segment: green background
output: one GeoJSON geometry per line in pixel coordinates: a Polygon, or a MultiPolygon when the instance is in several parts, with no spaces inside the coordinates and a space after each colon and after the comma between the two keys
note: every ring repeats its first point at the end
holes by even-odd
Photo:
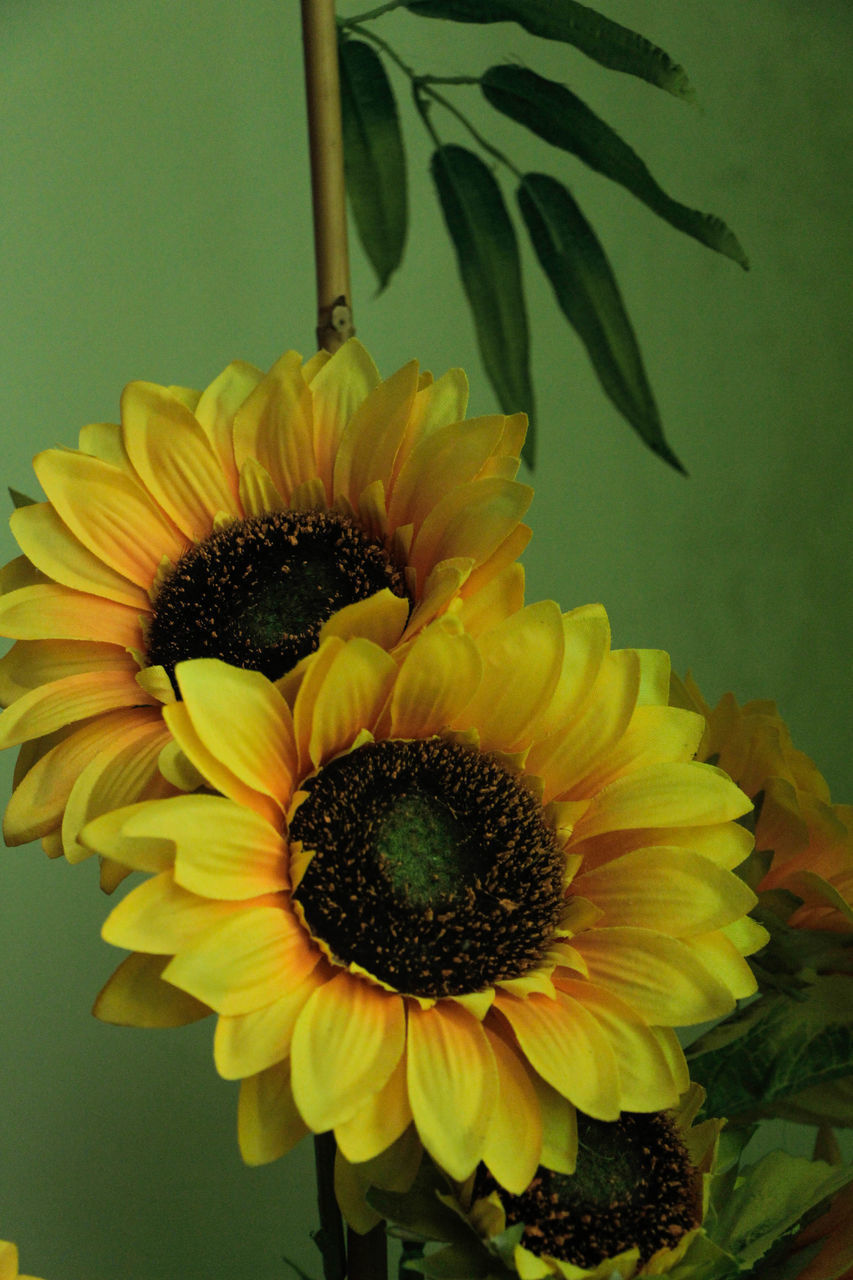
{"type": "MultiPolygon", "coordinates": [[[[512,26],[456,28],[395,13],[379,28],[419,70],[460,75],[509,57],[568,83],[625,136],[675,198],[725,217],[754,262],[750,275],[671,230],[626,194],[491,113],[468,88],[462,101],[516,163],[552,172],[569,184],[607,247],[640,337],[671,443],[692,476],[676,476],[642,446],[607,402],[526,246],[524,254],[540,420],[540,456],[528,564],[529,599],[554,595],[564,607],[601,599],[610,611],[616,643],[668,648],[678,669],[692,669],[709,696],[776,697],[799,745],[819,761],[838,800],[850,798],[851,485],[849,339],[850,9],[840,0],[605,1],[607,15],[639,28],[685,65],[699,93],[701,110],[596,66],[571,49],[539,43],[512,26]]],[[[288,346],[310,354],[314,340],[313,266],[298,9],[295,0],[189,3],[167,0],[3,0],[0,4],[0,260],[4,321],[0,364],[3,482],[36,493],[29,459],[43,446],[72,445],[83,422],[115,419],[120,388],[131,378],[203,386],[236,356],[266,367],[288,346]]],[[[20,1243],[23,1268],[51,1280],[204,1280],[285,1277],[282,1253],[320,1274],[304,1223],[313,1221],[310,1143],[273,1167],[245,1170],[235,1140],[236,1087],[215,1077],[209,1021],[174,1033],[105,1028],[88,1015],[92,999],[119,957],[98,938],[106,908],[93,866],[50,863],[36,846],[5,852],[0,867],[0,1235],[20,1243]]],[[[411,229],[405,264],[381,298],[357,246],[352,247],[357,330],[386,376],[414,355],[437,374],[458,363],[470,372],[472,413],[494,410],[428,175],[428,142],[397,79],[410,158],[411,229]]],[[[435,117],[445,140],[465,141],[456,125],[435,117]]],[[[788,1125],[782,1135],[792,1150],[804,1135],[788,1125]]],[[[6,753],[3,788],[8,796],[13,753],[6,753]]],[[[5,529],[2,559],[16,553],[5,529]]]]}

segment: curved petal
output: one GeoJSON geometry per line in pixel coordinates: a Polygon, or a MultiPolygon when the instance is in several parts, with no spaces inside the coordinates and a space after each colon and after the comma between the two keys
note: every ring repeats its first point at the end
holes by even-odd
{"type": "Polygon", "coordinates": [[[162,709],[162,715],[170,731],[192,767],[216,789],[238,804],[258,814],[268,822],[271,827],[277,828],[281,821],[281,810],[277,801],[250,787],[233,773],[221,760],[217,752],[206,747],[196,732],[187,709],[183,702],[176,702],[162,709]]]}
{"type": "Polygon", "coordinates": [[[458,717],[474,695],[482,677],[483,663],[475,643],[470,637],[449,622],[439,621],[426,629],[415,639],[399,670],[390,700],[390,738],[416,738],[426,737],[439,732],[458,717]]]}
{"type": "Polygon", "coordinates": [[[691,850],[712,861],[718,866],[730,870],[740,865],[752,850],[754,842],[752,834],[739,822],[726,822],[710,826],[654,827],[649,828],[606,831],[587,839],[581,834],[580,839],[572,839],[572,852],[580,857],[585,871],[601,865],[636,849],[658,845],[678,847],[691,850]]]}
{"type": "Polygon", "coordinates": [[[657,765],[635,771],[613,782],[596,796],[575,829],[575,839],[581,839],[609,830],[651,827],[670,827],[720,823],[740,817],[752,808],[751,802],[721,770],[699,762],[677,763],[657,765]]]}
{"type": "Polygon", "coordinates": [[[533,490],[516,482],[494,477],[474,480],[451,490],[433,509],[416,534],[412,544],[409,560],[416,571],[420,583],[425,579],[433,565],[457,557],[470,557],[479,564],[489,557],[522,518],[533,497],[533,490]]]}
{"type": "Polygon", "coordinates": [[[495,448],[503,432],[504,419],[499,414],[449,424],[421,440],[409,455],[396,480],[388,510],[391,528],[410,523],[417,529],[432,509],[453,486],[473,480],[495,448]]]}
{"type": "Polygon", "coordinates": [[[176,677],[194,729],[205,747],[216,755],[233,774],[253,789],[270,796],[283,806],[289,798],[296,764],[296,754],[291,711],[275,685],[259,672],[232,667],[218,659],[208,658],[179,663],[176,668],[176,677]]]}
{"type": "Polygon", "coordinates": [[[757,982],[752,969],[733,943],[723,932],[714,931],[703,935],[683,939],[705,967],[720,979],[736,999],[743,999],[754,995],[757,989],[757,982]]]}
{"type": "Polygon", "coordinates": [[[105,941],[128,950],[167,956],[190,944],[214,925],[233,916],[240,908],[233,903],[208,902],[174,884],[172,872],[167,870],[144,881],[119,902],[104,922],[102,934],[105,941]]]}
{"type": "Polygon", "coordinates": [[[380,380],[380,375],[371,357],[357,339],[349,339],[314,376],[310,384],[314,418],[314,435],[317,472],[323,482],[328,500],[332,501],[335,458],[345,429],[356,411],[380,380]]]}
{"type": "Polygon", "coordinates": [[[411,452],[422,441],[449,424],[459,423],[464,419],[469,397],[468,378],[462,369],[452,368],[434,382],[429,374],[422,374],[418,391],[413,401],[406,433],[402,441],[395,460],[394,481],[400,473],[411,452]]]}
{"type": "Polygon", "coordinates": [[[617,1119],[620,1111],[618,1070],[613,1049],[597,1021],[581,1002],[560,992],[556,1000],[534,994],[523,1000],[502,992],[496,998],[496,1007],[508,1021],[526,1058],[537,1073],[581,1110],[598,1119],[609,1121],[617,1119]]]}
{"type": "Polygon", "coordinates": [[[593,688],[602,664],[610,649],[610,624],[605,610],[599,603],[578,607],[563,616],[564,659],[560,679],[548,706],[537,724],[537,736],[545,738],[572,722],[593,688]]]}
{"type": "Polygon", "coordinates": [[[177,1027],[197,1021],[208,1016],[211,1010],[193,997],[162,980],[161,975],[168,960],[166,956],[135,953],[125,959],[102,989],[95,1001],[92,1012],[100,1020],[111,1024],[141,1027],[177,1027]]]}
{"type": "MultiPolygon", "coordinates": [[[[148,491],[186,537],[198,541],[209,535],[218,511],[240,517],[242,513],[211,444],[193,414],[165,388],[147,382],[133,382],[126,387],[122,397],[122,419],[123,437],[129,458],[148,491]]],[[[174,558],[168,548],[163,547],[162,552],[174,558]]]]}
{"type": "Polygon", "coordinates": [[[237,412],[234,422],[234,448],[237,467],[242,470],[248,459],[255,459],[268,473],[275,488],[287,503],[296,487],[315,478],[317,473],[314,451],[312,397],[301,366],[301,358],[296,351],[287,351],[274,365],[237,412]]]}
{"type": "Polygon", "coordinates": [[[215,453],[232,493],[236,494],[238,490],[238,476],[234,456],[233,429],[236,413],[262,379],[264,374],[252,365],[242,361],[234,361],[203,391],[194,412],[196,417],[215,453]]]}
{"type": "Polygon", "coordinates": [[[528,1073],[516,1054],[505,1041],[486,1026],[485,1031],[495,1058],[498,1073],[499,1089],[495,1111],[489,1125],[483,1156],[483,1161],[500,1184],[514,1195],[522,1195],[535,1175],[542,1151],[542,1118],[535,1088],[528,1073]]]}
{"type": "Polygon", "coordinates": [[[467,594],[467,586],[473,577],[482,571],[477,570],[464,582],[459,600],[452,605],[453,612],[468,633],[477,636],[502,622],[511,615],[524,607],[524,569],[520,563],[515,562],[508,565],[486,580],[471,595],[467,594]]]}
{"type": "Polygon", "coordinates": [[[53,449],[36,455],[33,466],[45,492],[64,523],[85,547],[108,566],[146,591],[153,582],[163,555],[176,561],[186,546],[176,529],[140,486],[125,471],[83,453],[53,449]]]}
{"type": "Polygon", "coordinates": [[[414,1121],[423,1144],[438,1164],[457,1180],[463,1180],[471,1173],[482,1156],[497,1100],[497,1068],[492,1050],[482,1025],[456,1003],[443,1001],[426,1011],[410,1000],[408,1012],[408,1090],[414,1121]]]}
{"type": "Polygon", "coordinates": [[[403,999],[343,970],[313,992],[297,1020],[291,1047],[293,1093],[302,1117],[314,1132],[323,1132],[352,1118],[366,1100],[383,1087],[399,1061],[405,1045],[405,1014],[403,999]]]}
{"type": "Polygon", "coordinates": [[[405,1052],[381,1089],[372,1095],[351,1118],[335,1127],[335,1137],[339,1149],[348,1162],[359,1163],[374,1159],[389,1148],[406,1130],[412,1122],[412,1114],[408,1096],[406,1057],[405,1052]]]}
{"type": "Polygon", "coordinates": [[[104,674],[117,672],[136,673],[135,663],[124,650],[116,646],[90,641],[52,640],[19,640],[0,660],[0,705],[7,706],[27,693],[68,677],[96,672],[104,674]]]}
{"type": "Polygon", "coordinates": [[[10,527],[21,549],[32,563],[46,575],[67,587],[130,606],[142,614],[150,613],[150,602],[147,592],[148,582],[143,590],[90,551],[67,527],[49,503],[35,503],[16,510],[10,518],[10,527]]]}
{"type": "Polygon", "coordinates": [[[267,1069],[288,1056],[296,1021],[314,990],[329,980],[329,967],[318,955],[318,964],[306,976],[302,983],[277,998],[269,1005],[245,1014],[219,1016],[214,1037],[214,1057],[218,1073],[225,1079],[241,1079],[267,1069]]]}
{"type": "Polygon", "coordinates": [[[239,475],[239,499],[248,518],[269,512],[285,510],[288,506],[287,500],[282,496],[265,467],[254,458],[249,457],[242,464],[239,475]]]}
{"type": "Polygon", "coordinates": [[[294,1103],[290,1080],[290,1064],[287,1060],[276,1064],[242,1082],[238,1105],[238,1137],[242,1158],[247,1165],[256,1166],[276,1160],[286,1153],[309,1132],[294,1103]]]}
{"type": "Polygon", "coordinates": [[[57,584],[52,583],[25,587],[0,597],[0,634],[17,639],[66,639],[88,641],[99,641],[124,647],[141,648],[143,643],[139,612],[132,607],[91,595],[57,584]]]}
{"type": "Polygon", "coordinates": [[[405,433],[418,382],[418,366],[416,361],[410,361],[390,377],[373,388],[352,415],[343,432],[335,456],[333,472],[333,496],[346,496],[354,508],[358,506],[360,495],[378,479],[386,487],[398,449],[405,433]]]}
{"type": "Polygon", "coordinates": [[[122,707],[142,705],[151,705],[154,701],[139,688],[130,671],[96,671],[67,677],[26,693],[0,715],[0,746],[7,746],[49,733],[62,726],[122,707]]]}
{"type": "Polygon", "coordinates": [[[650,1023],[672,1026],[686,1026],[728,1014],[734,1006],[734,997],[727,987],[705,967],[684,942],[646,929],[631,927],[594,929],[578,935],[572,941],[587,963],[591,982],[612,992],[625,1001],[650,1023]]]}
{"type": "Polygon", "coordinates": [[[639,705],[639,700],[627,728],[618,740],[611,744],[606,754],[586,776],[580,785],[585,795],[590,795],[601,790],[611,782],[631,771],[667,762],[689,762],[696,754],[704,729],[702,717],[693,712],[663,705],[639,705]]]}
{"type": "MultiPolygon", "coordinates": [[[[285,991],[302,982],[317,962],[316,950],[283,901],[282,906],[232,907],[232,914],[196,939],[171,961],[164,974],[165,978],[223,1014],[247,1013],[270,1003],[285,991]]],[[[232,904],[213,904],[227,908],[232,904]]]]}
{"type": "Polygon", "coordinates": [[[341,648],[328,668],[316,696],[309,746],[310,759],[315,768],[351,745],[360,730],[373,727],[383,707],[397,671],[394,661],[385,651],[365,640],[356,638],[341,648]]]}
{"type": "Polygon", "coordinates": [[[386,588],[364,599],[339,609],[323,625],[320,632],[320,642],[332,635],[344,640],[360,637],[367,639],[387,650],[392,649],[399,641],[406,626],[409,610],[408,599],[395,595],[390,589],[386,588]]]}

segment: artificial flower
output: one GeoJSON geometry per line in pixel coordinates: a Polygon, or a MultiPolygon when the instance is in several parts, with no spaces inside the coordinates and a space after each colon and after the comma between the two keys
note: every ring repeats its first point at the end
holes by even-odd
{"type": "Polygon", "coordinates": [[[11,528],[24,554],[4,568],[0,582],[0,633],[18,641],[0,664],[0,746],[23,744],[3,831],[9,844],[41,838],[49,855],[86,856],[76,837],[86,819],[130,801],[173,794],[185,784],[160,756],[171,740],[161,710],[176,697],[174,666],[183,659],[208,655],[279,678],[316,645],[322,629],[371,637],[387,648],[409,639],[453,601],[492,587],[489,608],[518,607],[521,593],[520,568],[515,562],[530,533],[520,522],[532,491],[514,480],[526,424],[524,414],[466,419],[467,381],[459,369],[435,381],[413,361],[383,381],[366,350],[353,339],[332,356],[322,351],[305,363],[291,350],[266,375],[244,363],[231,364],[203,393],[135,381],[123,393],[120,425],[96,424],[82,428],[79,450],[47,449],[33,463],[48,501],[23,506],[12,515],[11,528]]]}
{"type": "Polygon", "coordinates": [[[747,855],[752,839],[737,821],[750,802],[720,770],[692,759],[704,726],[700,716],[668,706],[669,661],[662,652],[611,651],[608,618],[599,605],[563,615],[548,601],[518,611],[474,638],[448,613],[394,657],[365,638],[330,637],[281,682],[206,658],[176,666],[181,698],[163,712],[177,743],[213,793],[146,801],[99,817],[80,836],[88,848],[150,876],[123,899],[104,924],[105,939],[133,951],[98,998],[96,1014],[119,1023],[177,1023],[215,1010],[214,1060],[222,1076],[242,1080],[238,1127],[243,1156],[254,1164],[279,1157],[305,1133],[333,1130],[343,1160],[360,1165],[412,1136],[456,1179],[467,1177],[481,1159],[509,1190],[522,1190],[542,1162],[567,1170],[574,1160],[576,1106],[600,1121],[673,1106],[686,1085],[685,1063],[672,1027],[723,1016],[756,987],[743,953],[764,943],[764,931],[745,918],[755,896],[730,870],[747,855]]]}
{"type": "Polygon", "coordinates": [[[24,1275],[19,1272],[19,1256],[17,1246],[10,1242],[0,1240],[0,1280],[38,1280],[35,1276],[24,1275]]]}
{"type": "Polygon", "coordinates": [[[705,702],[695,682],[688,676],[684,684],[674,683],[674,701],[698,709],[706,718],[706,728],[698,752],[698,759],[712,760],[726,771],[755,803],[755,850],[768,856],[769,866],[757,886],[758,891],[787,890],[802,901],[786,921],[790,927],[849,933],[853,919],[853,806],[831,803],[828,785],[812,760],[793,746],[789,731],[773,702],[753,700],[740,707],[732,694],[725,695],[713,709],[705,702]]]}

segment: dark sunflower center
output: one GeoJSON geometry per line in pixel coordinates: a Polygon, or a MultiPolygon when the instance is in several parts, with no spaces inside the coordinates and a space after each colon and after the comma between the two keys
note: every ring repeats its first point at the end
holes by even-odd
{"type": "Polygon", "coordinates": [[[604,1123],[578,1113],[578,1156],[575,1175],[562,1175],[541,1167],[524,1194],[514,1197],[502,1189],[482,1165],[478,1171],[473,1192],[477,1198],[497,1190],[506,1213],[507,1225],[524,1224],[523,1244],[536,1255],[549,1255],[579,1267],[591,1268],[622,1252],[637,1246],[643,1264],[660,1248],[674,1248],[682,1237],[701,1222],[701,1181],[667,1113],[625,1113],[615,1123],[604,1123]]]}
{"type": "Polygon", "coordinates": [[[176,662],[195,657],[218,657],[232,665],[261,671],[273,680],[283,675],[317,646],[320,628],[335,611],[388,587],[401,598],[406,596],[405,580],[382,544],[369,538],[354,521],[334,513],[283,511],[239,521],[193,546],[181,557],[157,594],[148,631],[147,656],[150,665],[163,664],[173,682],[176,662]]]}
{"type": "Polygon", "coordinates": [[[437,739],[371,743],[333,761],[304,785],[308,795],[291,822],[290,837],[314,853],[295,894],[310,929],[342,963],[355,963],[402,992],[431,997],[479,991],[499,979],[518,977],[541,960],[558,924],[563,898],[563,859],[554,834],[544,821],[537,801],[499,764],[476,751],[437,739]]]}

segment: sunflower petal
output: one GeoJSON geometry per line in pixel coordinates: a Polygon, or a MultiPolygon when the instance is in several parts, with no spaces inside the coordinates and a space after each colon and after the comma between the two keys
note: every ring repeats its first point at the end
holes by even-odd
{"type": "Polygon", "coordinates": [[[637,770],[613,782],[596,796],[575,830],[576,839],[586,838],[604,831],[634,828],[695,825],[720,823],[740,817],[751,809],[751,802],[720,769],[696,762],[673,762],[637,770]]]}
{"type": "Polygon", "coordinates": [[[394,661],[385,651],[365,640],[356,637],[338,652],[329,666],[316,696],[309,746],[310,759],[315,766],[319,766],[352,744],[360,730],[372,728],[381,712],[397,671],[394,661]]]}
{"type": "Polygon", "coordinates": [[[222,1015],[218,1018],[214,1039],[214,1057],[218,1073],[225,1079],[241,1079],[267,1069],[288,1056],[296,1021],[315,988],[329,980],[328,966],[321,961],[305,978],[301,984],[280,996],[269,1005],[248,1013],[230,1016],[222,1015]]]}
{"type": "Polygon", "coordinates": [[[101,1021],[118,1025],[145,1027],[177,1027],[205,1018],[211,1013],[210,1009],[193,997],[162,980],[161,974],[168,961],[166,956],[135,953],[125,959],[105,985],[96,999],[92,1012],[101,1021]]]}
{"type": "Polygon", "coordinates": [[[418,366],[416,361],[410,361],[390,377],[373,388],[352,415],[341,437],[334,464],[333,483],[334,495],[345,495],[355,509],[362,494],[376,480],[383,481],[383,489],[392,472],[394,460],[404,435],[417,388],[418,366]]]}
{"type": "Polygon", "coordinates": [[[314,417],[314,435],[317,471],[324,484],[327,496],[331,502],[334,492],[333,481],[335,457],[347,425],[357,410],[380,380],[380,375],[371,357],[357,339],[349,339],[324,365],[310,383],[314,417]]]}
{"type": "Polygon", "coordinates": [[[0,746],[14,745],[29,738],[41,736],[65,725],[120,708],[150,704],[154,701],[138,687],[131,672],[115,671],[96,671],[85,674],[69,676],[26,693],[0,714],[0,746]]]}
{"type": "Polygon", "coordinates": [[[424,1010],[409,1002],[408,1089],[415,1124],[423,1144],[438,1164],[455,1179],[462,1180],[471,1173],[482,1156],[497,1100],[498,1078],[494,1055],[482,1025],[456,1004],[445,1002],[424,1010]]]}
{"type": "Polygon", "coordinates": [[[415,639],[402,664],[393,689],[390,704],[390,736],[394,738],[421,738],[437,733],[458,718],[475,693],[482,677],[482,660],[474,642],[467,634],[439,621],[425,630],[415,639]]]}
{"type": "Polygon", "coordinates": [[[71,588],[52,583],[26,587],[0,597],[0,634],[15,639],[62,639],[103,642],[124,647],[141,647],[142,639],[139,613],[131,607],[80,592],[71,588]]]}
{"type": "Polygon", "coordinates": [[[142,589],[90,551],[69,529],[49,503],[35,503],[15,510],[10,518],[11,530],[23,552],[39,570],[66,587],[130,606],[139,613],[146,614],[151,612],[147,589],[142,589]]]}
{"type": "Polygon", "coordinates": [[[234,457],[233,428],[236,413],[264,376],[260,370],[243,361],[233,361],[202,393],[194,413],[215,453],[231,491],[236,493],[238,486],[237,468],[234,457]]]}
{"type": "Polygon", "coordinates": [[[521,519],[532,499],[533,491],[527,486],[500,478],[474,479],[453,489],[438,502],[415,535],[409,558],[420,582],[425,579],[432,565],[458,557],[470,557],[477,563],[482,563],[494,552],[521,519]]]}
{"type": "Polygon", "coordinates": [[[482,1159],[500,1184],[512,1194],[521,1195],[532,1180],[540,1161],[542,1146],[542,1119],[535,1088],[528,1073],[516,1054],[503,1039],[486,1027],[485,1031],[494,1055],[498,1071],[499,1091],[494,1114],[490,1123],[482,1159]]]}
{"type": "Polygon", "coordinates": [[[408,1096],[406,1058],[404,1053],[382,1088],[372,1095],[351,1118],[335,1126],[335,1137],[340,1150],[348,1162],[361,1163],[373,1159],[388,1149],[406,1130],[412,1122],[412,1114],[408,1096]]]}
{"type": "Polygon", "coordinates": [[[721,980],[734,997],[741,999],[754,995],[757,989],[757,981],[748,963],[725,934],[719,931],[713,931],[700,936],[694,936],[683,939],[706,968],[721,980]]]}
{"type": "Polygon", "coordinates": [[[387,650],[392,649],[399,641],[406,626],[409,609],[409,600],[394,594],[390,589],[386,588],[362,600],[345,606],[334,613],[323,625],[320,632],[320,642],[333,635],[345,640],[358,637],[367,639],[387,650]]]}
{"type": "Polygon", "coordinates": [[[255,1166],[275,1161],[293,1148],[299,1140],[309,1132],[294,1103],[290,1080],[290,1064],[288,1060],[276,1064],[242,1081],[238,1105],[238,1136],[241,1154],[246,1165],[255,1166]]]}
{"type": "Polygon", "coordinates": [[[278,493],[287,503],[298,486],[315,478],[316,468],[314,452],[312,398],[301,365],[301,357],[294,351],[287,351],[276,363],[248,397],[235,416],[233,433],[236,465],[242,470],[248,459],[254,459],[265,469],[278,493]]]}
{"type": "Polygon", "coordinates": [[[388,509],[389,521],[392,527],[410,523],[418,529],[432,509],[453,486],[474,480],[502,436],[504,419],[497,415],[450,423],[424,439],[414,448],[399,472],[388,509]]]}
{"type": "Polygon", "coordinates": [[[135,888],[115,906],[103,925],[102,934],[105,941],[128,950],[160,955],[171,955],[190,944],[212,926],[234,915],[240,909],[235,904],[206,901],[176,885],[171,871],[167,870],[146,880],[135,888]]]}

